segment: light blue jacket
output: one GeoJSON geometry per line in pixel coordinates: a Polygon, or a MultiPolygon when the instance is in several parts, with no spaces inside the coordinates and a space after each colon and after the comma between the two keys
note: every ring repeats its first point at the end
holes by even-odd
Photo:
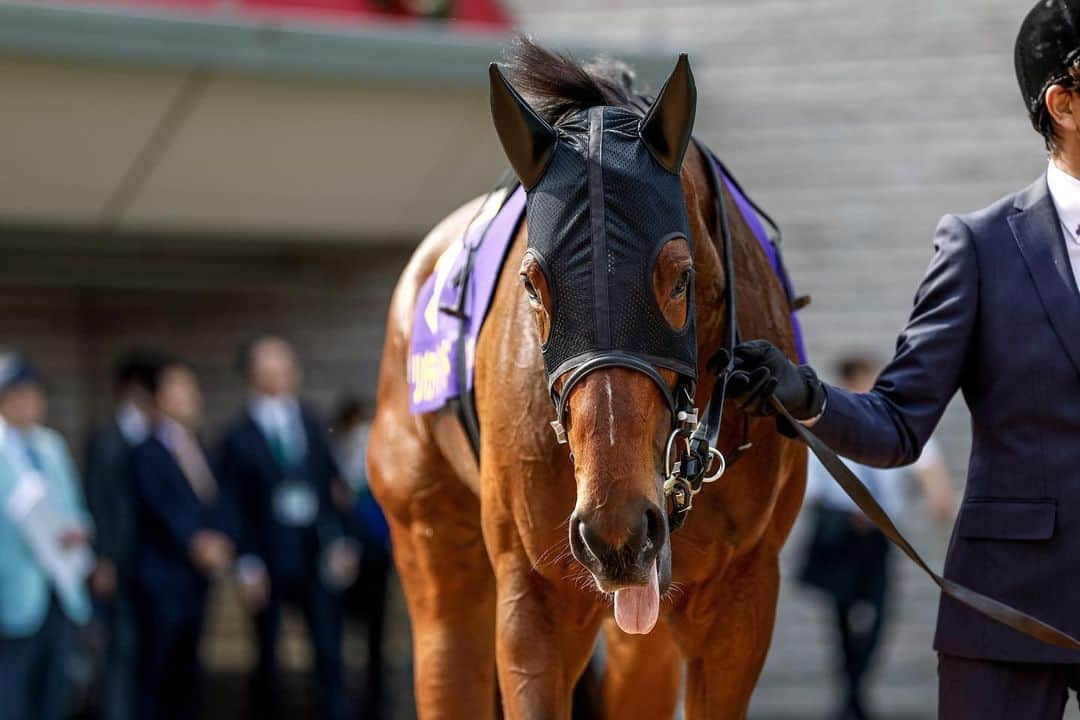
{"type": "MultiPolygon", "coordinates": [[[[0,636],[25,637],[34,634],[42,625],[47,615],[51,600],[51,582],[40,566],[7,511],[7,505],[25,464],[10,436],[12,429],[0,422],[0,636]]],[[[24,434],[26,441],[38,455],[44,468],[44,481],[49,498],[62,518],[70,518],[73,524],[89,528],[91,524],[71,457],[65,442],[57,432],[41,427],[36,427],[24,434]]],[[[60,606],[68,617],[77,624],[85,624],[91,616],[91,602],[84,584],[80,589],[58,595],[60,606]]]]}

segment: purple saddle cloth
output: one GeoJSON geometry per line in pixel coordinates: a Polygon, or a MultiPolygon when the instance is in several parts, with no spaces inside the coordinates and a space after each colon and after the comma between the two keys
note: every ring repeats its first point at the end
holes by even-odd
{"type": "MultiPolygon", "coordinates": [[[[411,413],[418,414],[436,411],[460,396],[458,364],[462,359],[466,364],[466,392],[472,391],[476,342],[490,306],[496,283],[510,245],[524,215],[526,194],[519,186],[506,201],[494,217],[481,215],[472,222],[462,241],[452,244],[436,264],[435,271],[422,286],[417,301],[409,350],[407,379],[409,384],[411,413]],[[464,354],[459,351],[458,342],[464,326],[465,337],[464,354]],[[467,272],[469,278],[462,298],[462,281],[467,272]],[[470,248],[474,248],[471,267],[467,268],[470,248]]],[[[790,299],[794,297],[793,289],[776,247],[750,202],[717,161],[717,168],[740,211],[764,250],[790,299]]],[[[801,328],[796,315],[791,313],[800,362],[806,362],[806,356],[801,328]]]]}

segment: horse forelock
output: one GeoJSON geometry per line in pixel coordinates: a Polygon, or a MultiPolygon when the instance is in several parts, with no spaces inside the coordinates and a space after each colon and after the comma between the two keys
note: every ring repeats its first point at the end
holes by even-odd
{"type": "Polygon", "coordinates": [[[628,64],[608,58],[600,58],[590,62],[581,62],[564,53],[555,52],[539,46],[526,37],[520,36],[511,45],[507,54],[506,67],[511,82],[536,112],[554,127],[576,113],[597,106],[621,107],[643,115],[641,108],[648,103],[637,83],[636,74],[628,64]]]}

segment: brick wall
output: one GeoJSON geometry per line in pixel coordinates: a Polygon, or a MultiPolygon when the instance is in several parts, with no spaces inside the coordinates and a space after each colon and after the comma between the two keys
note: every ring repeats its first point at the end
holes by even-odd
{"type": "Polygon", "coordinates": [[[294,341],[306,373],[306,395],[327,414],[345,393],[373,399],[387,303],[395,280],[407,257],[407,249],[344,249],[244,246],[229,252],[196,245],[195,251],[82,248],[75,246],[26,250],[10,247],[0,251],[5,259],[0,270],[0,344],[24,349],[40,366],[49,383],[51,399],[50,423],[65,433],[75,448],[81,448],[89,430],[111,412],[110,379],[115,357],[132,347],[154,347],[175,353],[194,363],[203,381],[207,403],[206,434],[212,440],[244,400],[243,384],[233,370],[237,345],[251,334],[268,329],[283,333],[294,341]]]}

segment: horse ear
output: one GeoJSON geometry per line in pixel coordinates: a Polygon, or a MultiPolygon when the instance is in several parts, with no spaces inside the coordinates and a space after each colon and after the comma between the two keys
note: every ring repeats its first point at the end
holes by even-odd
{"type": "Polygon", "coordinates": [[[498,66],[493,62],[489,68],[491,109],[494,123],[505,153],[513,169],[526,190],[531,190],[543,176],[552,157],[556,143],[557,134],[553,128],[533,110],[507,80],[498,66]]]}
{"type": "Polygon", "coordinates": [[[691,139],[696,111],[696,86],[686,53],[680,55],[675,68],[640,125],[640,136],[657,162],[672,173],[679,173],[685,153],[691,139]]]}

